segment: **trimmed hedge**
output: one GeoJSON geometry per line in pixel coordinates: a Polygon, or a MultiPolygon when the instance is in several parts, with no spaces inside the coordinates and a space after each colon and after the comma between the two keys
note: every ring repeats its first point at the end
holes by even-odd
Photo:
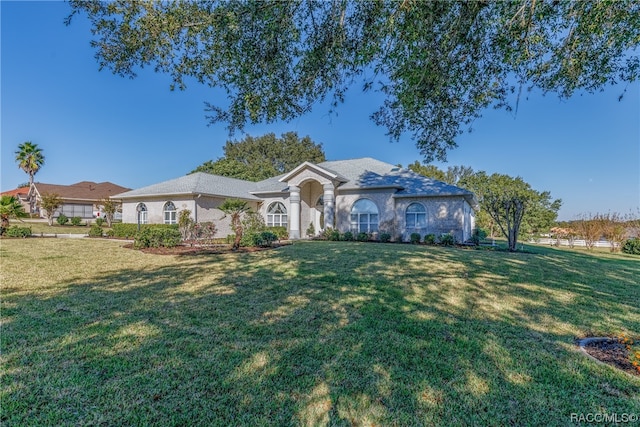
{"type": "MultiPolygon", "coordinates": [[[[138,232],[138,224],[122,223],[117,223],[112,225],[112,233],[108,233],[114,237],[130,239],[135,238],[138,232]]],[[[141,232],[147,229],[171,229],[179,231],[177,224],[140,224],[140,230],[141,232]]]]}
{"type": "Polygon", "coordinates": [[[143,229],[135,236],[134,247],[139,249],[142,248],[155,247],[153,248],[162,247],[174,247],[180,244],[182,236],[179,230],[175,227],[171,228],[167,227],[147,227],[143,229]]]}
{"type": "Polygon", "coordinates": [[[32,231],[30,227],[11,226],[5,230],[5,234],[7,237],[11,237],[22,238],[30,237],[32,233],[32,231]]]}

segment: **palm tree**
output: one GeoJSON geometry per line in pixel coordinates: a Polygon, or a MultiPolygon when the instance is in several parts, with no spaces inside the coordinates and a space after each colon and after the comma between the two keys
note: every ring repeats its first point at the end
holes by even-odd
{"type": "Polygon", "coordinates": [[[0,235],[4,235],[5,232],[9,225],[10,218],[20,218],[26,216],[26,213],[24,212],[24,208],[18,199],[13,196],[5,196],[0,197],[0,235]]]}
{"type": "MultiPolygon", "coordinates": [[[[16,162],[18,163],[18,167],[24,171],[29,175],[29,186],[32,187],[35,175],[40,169],[44,165],[45,159],[40,148],[35,144],[30,141],[28,141],[18,145],[18,150],[15,152],[16,156],[16,162]]],[[[30,201],[30,212],[33,212],[34,204],[33,195],[30,201]]]]}
{"type": "Polygon", "coordinates": [[[231,217],[231,223],[233,230],[234,228],[235,236],[234,243],[231,250],[237,250],[240,246],[240,242],[242,238],[243,231],[242,220],[242,215],[250,209],[246,202],[236,199],[226,199],[219,207],[220,210],[231,217]]]}

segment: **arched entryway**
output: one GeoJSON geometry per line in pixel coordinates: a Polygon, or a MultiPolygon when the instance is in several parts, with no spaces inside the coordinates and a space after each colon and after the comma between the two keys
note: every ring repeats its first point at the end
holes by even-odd
{"type": "Polygon", "coordinates": [[[345,181],[333,172],[324,169],[311,163],[305,162],[288,174],[282,177],[279,181],[287,183],[289,194],[289,235],[291,239],[297,239],[308,236],[307,231],[312,229],[315,236],[327,225],[334,225],[335,205],[335,187],[345,181]],[[319,200],[323,201],[319,204],[319,200]]]}

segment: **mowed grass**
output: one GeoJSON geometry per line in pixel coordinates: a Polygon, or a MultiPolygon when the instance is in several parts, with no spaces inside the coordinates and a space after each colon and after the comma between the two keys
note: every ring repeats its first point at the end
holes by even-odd
{"type": "MultiPolygon", "coordinates": [[[[49,226],[46,220],[31,220],[27,219],[25,220],[12,220],[9,226],[27,227],[31,228],[32,235],[49,234],[87,234],[90,227],[86,225],[84,219],[81,226],[63,225],[58,225],[54,219],[53,225],[49,226]]],[[[109,228],[104,227],[105,231],[109,228]]],[[[95,220],[90,223],[95,223],[95,220]]]]}
{"type": "Polygon", "coordinates": [[[185,256],[157,256],[122,248],[119,242],[87,239],[28,239],[0,241],[2,277],[2,339],[1,425],[411,425],[571,425],[571,414],[640,414],[640,380],[586,358],[575,349],[574,338],[587,335],[640,334],[640,262],[637,257],[533,247],[529,254],[404,245],[342,242],[303,242],[273,250],[244,254],[185,256]]]}

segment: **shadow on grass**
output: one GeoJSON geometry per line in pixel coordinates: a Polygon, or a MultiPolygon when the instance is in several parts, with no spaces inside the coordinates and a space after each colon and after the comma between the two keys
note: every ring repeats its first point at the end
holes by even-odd
{"type": "Polygon", "coordinates": [[[128,269],[60,285],[52,294],[6,292],[4,296],[3,362],[3,421],[10,424],[241,425],[335,424],[342,425],[470,425],[568,425],[572,413],[640,413],[640,382],[589,361],[572,348],[574,337],[591,333],[640,332],[639,261],[549,250],[534,254],[515,254],[395,245],[316,242],[298,244],[273,251],[233,255],[168,258],[166,266],[140,270],[128,269]]]}

